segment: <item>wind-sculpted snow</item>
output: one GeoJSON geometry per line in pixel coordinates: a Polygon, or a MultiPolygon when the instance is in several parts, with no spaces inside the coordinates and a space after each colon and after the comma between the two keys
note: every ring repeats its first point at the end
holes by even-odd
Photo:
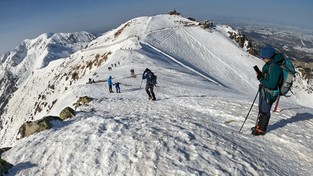
{"type": "Polygon", "coordinates": [[[246,88],[253,85],[250,83],[255,80],[249,80],[247,75],[251,76],[255,73],[246,70],[242,72],[245,69],[237,69],[243,66],[247,67],[248,64],[252,68],[254,64],[251,59],[245,59],[245,57],[239,58],[235,51],[234,44],[228,39],[222,36],[217,32],[213,34],[207,31],[201,31],[200,34],[195,32],[196,28],[191,27],[189,28],[185,28],[173,29],[169,28],[162,31],[151,33],[147,39],[147,43],[156,47],[171,56],[177,59],[181,63],[190,67],[196,67],[198,71],[207,75],[210,75],[210,79],[214,79],[214,81],[227,87],[236,87],[240,89],[246,88]],[[221,52],[221,46],[229,52],[221,52]],[[173,33],[165,37],[167,33],[173,33]],[[185,46],[191,46],[186,49],[185,46]],[[166,32],[168,31],[174,31],[172,32],[166,32]],[[231,48],[233,49],[226,49],[231,48]]]}

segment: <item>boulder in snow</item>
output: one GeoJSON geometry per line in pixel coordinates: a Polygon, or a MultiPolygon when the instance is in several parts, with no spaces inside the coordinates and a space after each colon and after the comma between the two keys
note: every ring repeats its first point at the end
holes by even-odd
{"type": "Polygon", "coordinates": [[[36,121],[30,122],[32,121],[28,121],[22,125],[19,129],[19,130],[18,134],[17,139],[19,139],[32,135],[32,134],[40,132],[44,130],[49,129],[53,126],[52,125],[50,122],[53,120],[58,120],[62,121],[62,119],[58,117],[54,116],[47,116],[43,118],[36,121]]]}
{"type": "Polygon", "coordinates": [[[67,119],[75,116],[75,112],[72,108],[68,107],[64,108],[60,113],[60,115],[59,115],[62,120],[66,120],[67,119]]]}
{"type": "Polygon", "coordinates": [[[79,98],[76,103],[72,104],[75,106],[75,109],[78,109],[76,108],[82,105],[89,105],[87,104],[93,100],[94,99],[87,96],[83,96],[85,97],[79,97],[79,98]]]}

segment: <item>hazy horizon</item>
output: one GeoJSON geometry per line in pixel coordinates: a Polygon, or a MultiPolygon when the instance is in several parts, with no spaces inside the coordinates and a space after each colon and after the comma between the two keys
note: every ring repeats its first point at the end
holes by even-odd
{"type": "Polygon", "coordinates": [[[164,0],[153,2],[147,2],[142,0],[138,0],[130,2],[125,0],[104,2],[100,0],[86,1],[69,0],[65,1],[60,0],[50,1],[30,0],[26,1],[18,0],[0,0],[0,6],[4,8],[0,12],[0,53],[11,50],[20,44],[23,40],[35,38],[43,33],[74,32],[82,31],[93,32],[103,32],[112,29],[133,18],[141,16],[149,16],[168,12],[175,9],[183,15],[187,17],[192,17],[198,20],[203,20],[210,19],[217,22],[227,20],[234,22],[242,20],[253,21],[257,23],[265,23],[297,27],[301,29],[309,29],[313,30],[313,25],[311,22],[313,2],[306,0],[302,0],[298,3],[291,0],[278,0],[274,2],[269,0],[258,2],[253,2],[246,0],[240,0],[235,2],[230,0],[223,0],[216,2],[208,2],[204,0],[200,0],[195,3],[184,0],[174,0],[169,2],[164,0]]]}

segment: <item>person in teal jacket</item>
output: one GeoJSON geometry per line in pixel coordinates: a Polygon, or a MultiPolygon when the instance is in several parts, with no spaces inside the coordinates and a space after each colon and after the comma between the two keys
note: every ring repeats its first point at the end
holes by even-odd
{"type": "Polygon", "coordinates": [[[252,128],[252,134],[257,136],[258,135],[265,135],[271,114],[270,113],[272,105],[276,100],[279,94],[279,85],[281,81],[282,77],[283,71],[279,64],[284,60],[283,55],[279,53],[275,53],[275,48],[268,46],[260,49],[260,55],[261,59],[265,62],[265,64],[262,69],[261,73],[257,74],[257,78],[260,82],[259,97],[259,114],[258,114],[256,126],[252,128]]]}

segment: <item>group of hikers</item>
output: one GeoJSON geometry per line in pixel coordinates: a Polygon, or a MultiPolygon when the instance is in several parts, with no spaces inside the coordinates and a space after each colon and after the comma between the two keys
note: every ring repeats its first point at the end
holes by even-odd
{"type": "Polygon", "coordinates": [[[116,92],[117,93],[121,93],[120,90],[120,83],[119,82],[113,83],[112,78],[112,76],[109,76],[108,81],[109,92],[112,93],[113,93],[112,87],[115,86],[116,92]]]}
{"type": "MultiPolygon", "coordinates": [[[[156,76],[150,69],[146,68],[142,76],[142,80],[146,79],[146,85],[145,90],[149,97],[149,100],[156,101],[156,99],[154,91],[154,86],[156,86],[156,76]]],[[[112,78],[112,76],[109,76],[108,81],[109,92],[112,93],[113,93],[113,89],[112,91],[113,86],[115,86],[116,92],[117,93],[121,93],[120,88],[120,84],[119,82],[113,83],[112,78]]]]}
{"type": "MultiPolygon", "coordinates": [[[[259,100],[257,121],[255,126],[251,128],[251,134],[255,136],[261,135],[265,135],[267,128],[271,115],[271,109],[273,104],[281,94],[273,92],[280,89],[281,84],[282,80],[283,70],[281,64],[285,58],[282,54],[276,52],[274,48],[270,46],[266,46],[260,50],[259,56],[265,63],[261,71],[256,68],[257,76],[256,76],[260,84],[259,85],[258,93],[256,96],[256,98],[259,93],[259,100]]],[[[154,87],[156,83],[156,76],[150,69],[146,68],[142,75],[142,80],[146,79],[146,85],[145,90],[148,96],[149,100],[155,101],[156,99],[154,91],[154,87]]],[[[117,93],[121,93],[120,92],[119,82],[113,83],[111,75],[109,76],[108,83],[109,88],[109,92],[112,93],[112,86],[114,85],[117,93]]]]}

